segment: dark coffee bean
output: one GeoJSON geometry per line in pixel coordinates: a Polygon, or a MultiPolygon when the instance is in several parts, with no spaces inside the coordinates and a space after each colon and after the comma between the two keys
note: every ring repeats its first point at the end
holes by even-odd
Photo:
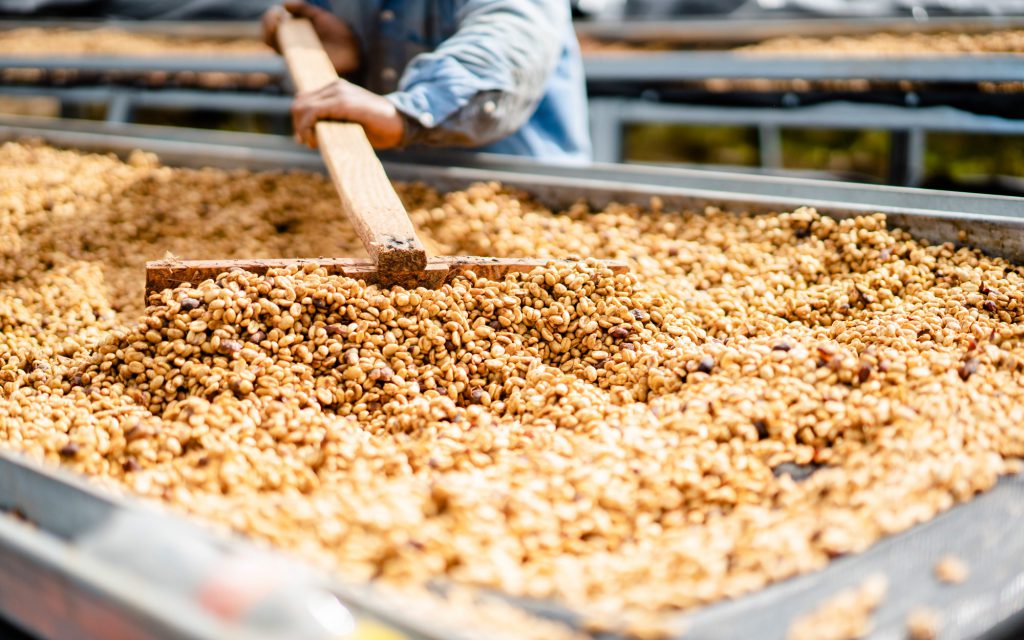
{"type": "Polygon", "coordinates": [[[772,350],[775,351],[789,352],[792,348],[790,344],[784,341],[773,346],[772,350]]]}
{"type": "Polygon", "coordinates": [[[197,308],[202,304],[199,300],[192,298],[186,297],[181,301],[180,306],[182,310],[186,311],[190,311],[197,308]]]}
{"type": "Polygon", "coordinates": [[[713,371],[715,364],[715,360],[711,356],[705,355],[701,359],[698,365],[698,371],[704,373],[709,374],[713,371]]]}
{"type": "Polygon", "coordinates": [[[794,481],[799,482],[807,479],[815,472],[824,466],[814,463],[803,465],[789,462],[785,462],[772,469],[774,477],[790,476],[794,481]]]}
{"type": "Polygon", "coordinates": [[[629,337],[631,334],[631,329],[626,325],[621,325],[613,327],[609,331],[609,335],[613,338],[617,340],[622,340],[629,337]]]}
{"type": "Polygon", "coordinates": [[[266,333],[262,331],[258,330],[257,331],[249,335],[249,341],[258,344],[266,340],[266,333]]]}
{"type": "Polygon", "coordinates": [[[123,471],[127,473],[141,470],[142,468],[135,458],[128,458],[122,465],[123,471]]]}
{"type": "Polygon", "coordinates": [[[131,442],[137,439],[146,435],[146,433],[139,424],[135,424],[128,429],[124,432],[124,436],[127,442],[131,442]]]}
{"type": "Polygon", "coordinates": [[[220,343],[219,352],[226,354],[233,354],[243,350],[243,345],[241,342],[234,340],[222,340],[220,343]]]}
{"type": "Polygon", "coordinates": [[[345,329],[346,328],[339,324],[331,324],[326,326],[326,330],[328,335],[333,337],[336,336],[342,336],[347,333],[345,329]]]}
{"type": "Polygon", "coordinates": [[[73,443],[69,443],[61,448],[59,451],[59,455],[62,457],[69,458],[75,457],[80,451],[80,445],[73,443]]]}
{"type": "Polygon", "coordinates": [[[858,370],[858,380],[862,383],[866,382],[870,377],[873,369],[871,365],[866,363],[862,363],[858,370]]]}
{"type": "Polygon", "coordinates": [[[971,357],[964,361],[958,371],[958,373],[962,380],[967,381],[978,369],[980,362],[978,358],[974,357],[971,357]]]}
{"type": "Polygon", "coordinates": [[[753,423],[757,431],[758,436],[759,440],[763,440],[768,439],[770,435],[768,430],[766,421],[762,419],[755,419],[753,423]]]}
{"type": "Polygon", "coordinates": [[[998,309],[996,303],[990,300],[986,300],[983,304],[984,309],[990,313],[996,313],[998,309]]]}

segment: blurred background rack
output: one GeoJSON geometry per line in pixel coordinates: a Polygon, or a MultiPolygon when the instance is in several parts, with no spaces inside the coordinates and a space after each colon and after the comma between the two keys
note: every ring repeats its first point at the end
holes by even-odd
{"type": "MultiPolygon", "coordinates": [[[[1024,15],[909,17],[815,17],[791,12],[752,17],[747,14],[667,20],[581,20],[576,24],[583,43],[596,160],[607,162],[714,164],[745,171],[792,172],[901,185],[1021,193],[1024,160],[1024,53],[1007,53],[889,56],[813,51],[806,53],[734,50],[739,46],[777,37],[856,37],[873,34],[982,34],[1003,30],[1024,30],[1024,15]]],[[[257,24],[241,22],[0,20],[0,36],[26,29],[82,31],[113,28],[129,34],[182,38],[211,38],[252,43],[253,51],[245,55],[158,54],[76,54],[0,51],[0,101],[14,102],[14,113],[39,113],[38,109],[55,116],[288,133],[290,92],[281,61],[267,49],[259,50],[257,24]]]]}
{"type": "Polygon", "coordinates": [[[182,45],[169,51],[106,51],[102,47],[84,52],[55,51],[19,50],[16,42],[5,50],[0,45],[0,95],[14,104],[7,109],[16,113],[18,104],[31,105],[31,98],[50,100],[36,109],[58,116],[98,118],[113,122],[132,122],[148,118],[170,123],[183,116],[192,124],[205,124],[212,127],[252,128],[285,133],[291,96],[282,59],[260,44],[257,23],[224,21],[204,22],[119,20],[0,20],[0,44],[5,36],[26,39],[67,34],[92,34],[99,41],[113,33],[142,38],[155,37],[182,45]],[[247,44],[246,49],[219,54],[188,51],[188,43],[198,40],[247,44]]]}
{"type": "MultiPolygon", "coordinates": [[[[656,20],[583,22],[576,26],[584,45],[596,154],[601,161],[635,160],[628,141],[629,130],[645,124],[678,125],[693,127],[730,126],[757,131],[750,143],[757,151],[751,163],[771,171],[785,167],[783,130],[832,130],[883,132],[889,136],[885,168],[873,174],[891,184],[920,185],[925,181],[929,133],[960,134],[975,136],[1020,136],[1024,131],[1024,95],[1020,91],[1024,73],[1024,57],[1020,53],[958,54],[921,52],[905,56],[870,51],[870,41],[859,51],[828,49],[821,39],[836,37],[854,38],[876,34],[975,34],[1024,28],[1024,16],[976,16],[915,19],[910,17],[656,20]],[[818,38],[810,51],[748,50],[742,46],[778,38],[818,38]]],[[[652,136],[641,136],[636,146],[650,146],[652,136]]]]}

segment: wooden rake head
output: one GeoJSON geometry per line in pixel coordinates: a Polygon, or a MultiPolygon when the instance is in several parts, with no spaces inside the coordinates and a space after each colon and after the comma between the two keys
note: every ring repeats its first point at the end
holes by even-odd
{"type": "MultiPolygon", "coordinates": [[[[315,126],[319,148],[340,197],[342,207],[366,249],[370,259],[322,258],[188,261],[171,259],[147,263],[146,296],[187,282],[194,285],[223,273],[239,269],[261,274],[272,268],[312,265],[324,268],[331,274],[351,277],[382,286],[423,287],[436,288],[457,275],[470,272],[483,277],[499,279],[512,272],[528,272],[556,261],[541,259],[504,259],[488,257],[433,257],[428,254],[361,125],[350,123],[321,121],[315,126]]],[[[278,33],[280,47],[297,91],[315,90],[339,79],[309,20],[288,18],[280,26],[278,33]]],[[[615,272],[621,273],[629,270],[624,263],[604,263],[615,272]]]]}

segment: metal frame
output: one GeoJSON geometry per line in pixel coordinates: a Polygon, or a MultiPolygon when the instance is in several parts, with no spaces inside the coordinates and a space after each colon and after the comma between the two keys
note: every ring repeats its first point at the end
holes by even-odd
{"type": "MultiPolygon", "coordinates": [[[[534,175],[546,179],[592,183],[642,185],[693,192],[732,193],[746,194],[762,201],[779,202],[782,207],[813,203],[841,204],[862,211],[945,213],[1002,217],[1024,217],[1024,202],[1021,198],[798,178],[738,173],[706,169],[596,163],[585,165],[540,163],[530,158],[437,150],[422,154],[414,152],[388,152],[381,154],[389,167],[415,166],[420,171],[473,175],[482,181],[495,174],[534,175]]],[[[170,163],[189,166],[211,163],[227,168],[240,166],[264,170],[290,167],[319,171],[323,165],[319,155],[286,136],[141,125],[24,117],[0,116],[0,140],[32,135],[56,140],[58,144],[85,149],[108,150],[127,153],[136,148],[159,144],[160,156],[170,163]]]]}
{"type": "MultiPolygon", "coordinates": [[[[173,587],[166,574],[147,572],[141,583],[134,557],[161,555],[148,543],[168,544],[167,536],[175,541],[174,552],[190,558],[208,552],[241,553],[246,544],[234,538],[227,540],[181,519],[128,500],[99,494],[65,472],[43,470],[7,454],[0,454],[0,509],[16,510],[35,524],[26,525],[0,514],[0,561],[18,563],[36,582],[13,580],[0,591],[0,610],[39,632],[48,633],[57,618],[83,622],[75,617],[96,593],[112,621],[142,619],[142,630],[159,636],[163,619],[174,625],[172,637],[217,637],[219,631],[195,617],[195,603],[173,587]],[[118,532],[136,541],[135,553],[101,554],[118,532]],[[151,591],[160,595],[158,603],[142,596],[151,591]],[[189,631],[187,622],[196,621],[200,628],[189,631]],[[78,609],[58,608],[69,601],[78,609]]],[[[905,615],[924,602],[945,612],[948,620],[942,638],[967,638],[1013,623],[1024,605],[1024,538],[1016,534],[1024,524],[1024,476],[1003,479],[994,490],[904,533],[883,540],[865,552],[832,562],[826,569],[772,585],[754,594],[687,613],[687,638],[782,637],[791,619],[830,595],[880,569],[889,574],[893,590],[874,617],[876,638],[902,637],[905,615]],[[972,564],[971,579],[963,585],[938,587],[929,578],[936,559],[946,552],[956,553],[972,564]]],[[[435,155],[428,164],[388,160],[388,173],[397,179],[422,180],[441,189],[461,188],[476,180],[496,180],[527,189],[554,207],[585,197],[596,207],[612,201],[644,202],[656,194],[670,207],[699,208],[706,205],[757,211],[783,210],[807,203],[839,218],[877,210],[888,213],[891,223],[936,242],[965,242],[1014,260],[1024,261],[1024,200],[756,176],[634,167],[555,167],[519,160],[467,155],[447,166],[435,155]]],[[[123,126],[121,137],[94,123],[50,123],[50,128],[9,122],[0,125],[0,141],[25,136],[42,137],[55,144],[126,153],[135,147],[155,151],[168,163],[263,169],[305,168],[324,171],[319,158],[277,137],[123,126]],[[224,146],[232,140],[249,146],[224,146]]],[[[372,594],[342,589],[338,592],[356,609],[393,621],[396,614],[372,594]]],[[[556,604],[514,599],[516,603],[539,614],[572,622],[577,616],[556,604]]],[[[430,627],[422,637],[457,637],[430,627]]]]}
{"type": "Polygon", "coordinates": [[[135,118],[135,111],[140,108],[177,109],[207,109],[211,111],[266,115],[284,117],[288,115],[292,100],[291,96],[239,91],[214,91],[198,89],[143,89],[113,86],[52,87],[44,88],[25,86],[0,85],[0,95],[24,97],[50,97],[59,101],[62,114],[72,113],[71,107],[94,105],[105,107],[105,121],[111,123],[131,123],[135,118]]]}
{"type": "MultiPolygon", "coordinates": [[[[824,80],[863,79],[881,81],[908,81],[974,83],[986,81],[1009,82],[1024,80],[1023,56],[1006,54],[893,58],[815,57],[695,51],[592,53],[584,57],[587,80],[591,82],[624,82],[641,83],[697,81],[713,78],[742,79],[791,79],[824,80]]],[[[86,72],[186,72],[263,73],[278,77],[285,73],[283,61],[274,55],[226,55],[215,58],[182,55],[172,56],[38,56],[0,55],[0,68],[57,70],[70,69],[86,72]]]]}
{"type": "Polygon", "coordinates": [[[946,31],[973,33],[1024,26],[1024,16],[938,17],[919,19],[908,17],[866,18],[812,18],[788,15],[753,19],[710,19],[581,21],[575,25],[578,35],[599,39],[634,43],[663,42],[681,45],[692,44],[738,44],[788,36],[817,36],[862,35],[880,32],[909,33],[946,31]]]}
{"type": "MultiPolygon", "coordinates": [[[[280,553],[269,552],[240,537],[216,533],[154,504],[100,490],[65,470],[45,468],[14,453],[0,451],[0,613],[18,625],[49,640],[64,639],[146,638],[270,640],[297,628],[320,633],[301,637],[331,638],[302,605],[333,595],[358,619],[377,622],[402,632],[411,640],[468,639],[462,633],[405,612],[398,601],[369,587],[347,584],[280,553]],[[266,585],[271,596],[261,612],[243,611],[233,616],[218,616],[202,602],[204,591],[242,561],[273,576],[266,585]],[[275,607],[274,603],[299,604],[295,607],[275,607]]],[[[252,578],[258,581],[267,579],[257,571],[252,578]]]]}
{"type": "Polygon", "coordinates": [[[216,72],[239,74],[252,74],[261,73],[279,77],[284,76],[285,68],[282,58],[274,55],[226,54],[216,57],[197,55],[180,55],[172,56],[150,55],[101,56],[83,55],[26,56],[8,55],[0,57],[0,68],[13,69],[44,69],[49,71],[68,69],[89,73],[134,72],[193,72],[197,73],[216,72]]]}
{"type": "Polygon", "coordinates": [[[983,81],[1008,82],[1024,80],[1024,55],[1005,54],[911,57],[836,57],[693,51],[590,53],[584,59],[588,82],[620,82],[643,83],[700,81],[712,78],[737,79],[768,79],[908,81],[976,84],[983,81]]]}

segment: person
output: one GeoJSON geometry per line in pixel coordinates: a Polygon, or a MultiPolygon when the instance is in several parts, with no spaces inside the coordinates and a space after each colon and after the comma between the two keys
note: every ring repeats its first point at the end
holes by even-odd
{"type": "Polygon", "coordinates": [[[590,141],[582,63],[567,0],[333,0],[329,8],[291,0],[264,13],[263,37],[275,50],[277,26],[289,14],[310,19],[341,79],[318,90],[297,95],[291,109],[296,138],[315,148],[315,123],[323,119],[361,123],[375,149],[415,147],[457,147],[564,162],[587,162],[590,158],[590,141]]]}

